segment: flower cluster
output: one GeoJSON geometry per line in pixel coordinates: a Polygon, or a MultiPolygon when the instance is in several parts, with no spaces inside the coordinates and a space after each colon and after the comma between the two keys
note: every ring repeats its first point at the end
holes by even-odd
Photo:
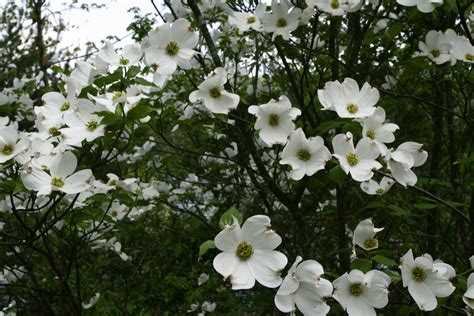
{"type": "Polygon", "coordinates": [[[444,32],[432,30],[427,33],[425,42],[419,42],[419,48],[421,51],[421,55],[426,56],[438,65],[448,62],[450,62],[453,66],[458,60],[470,63],[474,63],[474,47],[465,36],[457,35],[454,30],[449,29],[444,32]]]}

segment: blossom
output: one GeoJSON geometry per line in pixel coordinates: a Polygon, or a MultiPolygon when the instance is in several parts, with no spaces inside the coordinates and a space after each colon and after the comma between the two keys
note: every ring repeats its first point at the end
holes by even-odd
{"type": "Polygon", "coordinates": [[[257,6],[254,13],[246,12],[233,12],[228,18],[229,24],[230,24],[238,28],[239,33],[243,33],[249,30],[250,28],[256,31],[261,31],[261,25],[260,18],[265,12],[266,8],[266,4],[261,2],[257,6]]]}
{"type": "Polygon", "coordinates": [[[293,265],[289,270],[278,291],[274,299],[276,307],[282,312],[289,313],[295,310],[295,305],[305,315],[325,315],[329,312],[330,308],[326,303],[326,299],[331,297],[333,289],[332,283],[320,276],[324,273],[323,267],[316,260],[308,260],[301,262],[302,258],[298,256],[293,265]]]}
{"type": "Polygon", "coordinates": [[[362,119],[360,123],[363,129],[362,132],[363,136],[368,138],[377,145],[377,147],[383,156],[388,150],[385,143],[392,143],[395,139],[394,132],[400,127],[393,123],[385,123],[385,111],[382,107],[378,107],[372,116],[362,119]]]}
{"type": "Polygon", "coordinates": [[[365,118],[373,115],[376,109],[374,106],[378,101],[380,97],[378,90],[372,87],[366,82],[360,90],[356,81],[350,78],[345,78],[344,82],[340,83],[338,81],[326,83],[324,90],[318,89],[318,96],[320,101],[323,106],[323,110],[331,110],[336,111],[339,117],[344,118],[365,118]]]}
{"type": "Polygon", "coordinates": [[[353,243],[357,245],[365,250],[372,250],[378,248],[378,240],[374,238],[375,234],[383,230],[385,228],[375,228],[373,223],[371,219],[365,219],[358,224],[354,230],[353,243]]]}
{"type": "Polygon", "coordinates": [[[287,142],[288,135],[295,129],[294,119],[301,114],[300,110],[292,107],[288,97],[283,95],[277,100],[272,100],[265,104],[258,106],[251,106],[248,108],[248,112],[258,117],[254,127],[259,130],[259,134],[264,142],[271,145],[276,144],[283,144],[287,142]]]}
{"type": "Polygon", "coordinates": [[[392,150],[385,155],[385,159],[393,177],[394,177],[396,181],[405,186],[412,186],[416,184],[417,180],[417,176],[410,168],[420,166],[426,162],[428,156],[427,152],[423,150],[423,145],[415,142],[405,142],[399,146],[395,151],[392,150]]]}
{"type": "Polygon", "coordinates": [[[120,55],[116,53],[114,48],[111,43],[107,42],[102,49],[98,52],[97,57],[104,62],[109,65],[125,67],[126,66],[130,66],[135,64],[139,61],[142,56],[141,48],[138,45],[134,44],[125,45],[123,49],[123,54],[120,55]]]}
{"type": "Polygon", "coordinates": [[[31,163],[27,164],[21,171],[20,175],[23,183],[27,189],[37,191],[37,196],[46,195],[53,191],[60,191],[69,194],[76,194],[82,192],[90,187],[90,182],[92,179],[92,171],[87,169],[74,173],[77,166],[77,159],[72,152],[66,152],[62,155],[57,155],[52,161],[49,170],[49,174],[43,170],[38,168],[31,163]]]}
{"type": "Polygon", "coordinates": [[[470,309],[474,310],[474,273],[471,273],[468,278],[467,281],[467,289],[463,296],[463,300],[465,303],[470,309]]]}
{"type": "Polygon", "coordinates": [[[335,16],[339,16],[343,15],[348,12],[354,12],[359,10],[363,4],[365,0],[306,0],[307,6],[316,6],[321,10],[325,12],[335,16]]]}
{"type": "Polygon", "coordinates": [[[279,252],[274,250],[282,241],[281,237],[272,230],[269,217],[261,215],[250,216],[241,228],[238,222],[234,217],[233,224],[227,226],[215,237],[214,241],[217,248],[223,252],[217,255],[213,261],[213,265],[217,272],[230,281],[233,290],[242,289],[249,289],[253,287],[256,280],[264,286],[272,288],[278,287],[281,283],[280,271],[286,266],[287,262],[286,256],[279,252]]]}
{"type": "Polygon", "coordinates": [[[349,132],[345,134],[339,134],[334,137],[332,141],[334,152],[333,156],[337,158],[343,171],[347,174],[350,174],[353,179],[357,181],[366,181],[373,177],[373,169],[379,169],[383,166],[376,160],[379,155],[377,148],[371,141],[366,138],[361,139],[357,144],[356,148],[354,148],[353,141],[353,134],[349,132]]]}
{"type": "Polygon", "coordinates": [[[436,5],[441,5],[443,4],[443,0],[397,0],[397,4],[398,3],[405,6],[417,6],[418,10],[424,13],[429,13],[433,11],[436,7],[436,5]]]}
{"type": "Polygon", "coordinates": [[[0,127],[0,163],[3,163],[15,157],[23,152],[28,149],[29,143],[28,139],[24,138],[19,139],[19,134],[17,128],[13,126],[8,126],[4,127],[0,127]]]}
{"type": "Polygon", "coordinates": [[[362,190],[366,193],[370,195],[381,195],[387,192],[392,187],[395,182],[394,180],[388,177],[383,177],[379,184],[378,183],[372,179],[370,179],[366,182],[362,182],[360,186],[362,190]]]}
{"type": "Polygon", "coordinates": [[[439,65],[447,62],[451,62],[452,66],[456,62],[456,58],[451,55],[452,43],[457,36],[455,32],[449,29],[444,33],[440,31],[436,31],[432,30],[427,33],[426,37],[425,42],[419,42],[419,48],[422,52],[422,56],[426,56],[439,65]]]}
{"type": "Polygon", "coordinates": [[[272,0],[272,11],[263,14],[260,18],[261,23],[265,32],[273,33],[272,40],[274,40],[277,36],[281,35],[283,39],[288,40],[291,32],[297,29],[302,10],[296,7],[292,8],[290,12],[288,12],[288,6],[285,1],[281,1],[279,4],[276,0],[272,0]]]}
{"type": "Polygon", "coordinates": [[[391,282],[390,277],[386,274],[377,270],[372,270],[364,274],[362,271],[354,269],[348,274],[347,272],[333,282],[334,290],[333,296],[347,312],[349,316],[367,316],[376,315],[374,308],[382,308],[386,306],[388,302],[388,288],[391,282]]]}
{"type": "Polygon", "coordinates": [[[441,262],[434,262],[430,255],[426,254],[414,259],[411,248],[400,260],[400,267],[402,275],[403,286],[408,288],[409,292],[421,310],[428,311],[434,310],[437,306],[437,302],[436,297],[447,297],[452,294],[455,288],[450,281],[457,274],[451,265],[441,262]]]}
{"type": "Polygon", "coordinates": [[[214,70],[214,72],[210,75],[198,86],[198,90],[192,92],[189,96],[190,102],[195,102],[201,100],[206,108],[210,111],[214,113],[226,114],[231,110],[236,108],[241,98],[236,94],[230,93],[224,90],[224,85],[227,81],[227,74],[223,67],[219,67],[214,70]]]}
{"type": "Polygon", "coordinates": [[[282,152],[280,164],[285,165],[289,165],[293,168],[289,176],[295,180],[300,180],[305,175],[311,176],[319,170],[324,169],[326,162],[331,159],[331,154],[326,146],[324,146],[324,141],[320,136],[312,137],[307,139],[302,129],[298,128],[289,135],[289,140],[282,152]]]}
{"type": "Polygon", "coordinates": [[[64,120],[68,127],[60,129],[64,144],[69,145],[79,146],[83,140],[90,142],[104,135],[105,131],[105,125],[100,125],[101,118],[93,113],[100,111],[100,108],[90,102],[83,104],[79,110],[65,114],[64,120]]]}
{"type": "Polygon", "coordinates": [[[167,23],[156,28],[149,33],[142,46],[145,56],[145,60],[148,65],[155,65],[158,67],[157,72],[163,75],[170,75],[174,73],[178,66],[184,69],[191,69],[190,59],[197,53],[194,49],[198,42],[198,35],[196,31],[192,29],[189,22],[185,19],[180,18],[172,23],[167,23]]]}
{"type": "Polygon", "coordinates": [[[464,37],[459,37],[458,39],[453,45],[451,52],[452,56],[459,60],[470,63],[474,63],[474,46],[470,43],[468,39],[464,37]]]}

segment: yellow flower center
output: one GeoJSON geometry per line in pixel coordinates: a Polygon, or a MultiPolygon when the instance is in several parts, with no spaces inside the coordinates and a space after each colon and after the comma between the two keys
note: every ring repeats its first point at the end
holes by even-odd
{"type": "Polygon", "coordinates": [[[311,156],[311,154],[308,150],[304,149],[300,149],[296,154],[297,158],[303,161],[307,161],[310,160],[311,156]]]}
{"type": "Polygon", "coordinates": [[[438,49],[435,49],[431,51],[431,53],[435,59],[436,58],[439,57],[441,53],[440,52],[438,49]]]}
{"type": "Polygon", "coordinates": [[[121,64],[119,65],[128,65],[129,61],[128,59],[124,57],[120,57],[119,63],[121,64]]]}
{"type": "Polygon", "coordinates": [[[98,125],[99,124],[95,121],[91,120],[86,123],[86,127],[89,132],[93,132],[97,129],[98,125]]]}
{"type": "Polygon", "coordinates": [[[248,24],[252,24],[252,23],[256,22],[256,18],[252,16],[247,18],[247,22],[248,24]]]}
{"type": "Polygon", "coordinates": [[[180,47],[179,46],[176,42],[172,41],[170,42],[169,42],[165,49],[166,53],[171,56],[176,56],[179,51],[180,47]]]}
{"type": "Polygon", "coordinates": [[[346,109],[350,114],[354,114],[358,112],[358,106],[356,104],[350,103],[346,105],[346,109]]]}
{"type": "Polygon", "coordinates": [[[124,95],[125,94],[121,91],[116,91],[112,97],[112,101],[115,101],[124,95]]]}
{"type": "Polygon", "coordinates": [[[381,188],[379,188],[374,192],[380,195],[384,193],[385,191],[381,188]]]}
{"type": "Polygon", "coordinates": [[[254,252],[254,248],[250,244],[245,241],[243,241],[237,246],[236,255],[242,260],[247,260],[253,253],[254,252]]]}
{"type": "Polygon", "coordinates": [[[218,87],[214,87],[209,90],[209,93],[212,98],[219,98],[221,95],[220,89],[218,87]]]}
{"type": "Polygon", "coordinates": [[[269,125],[272,126],[277,126],[279,123],[279,116],[276,114],[271,114],[269,118],[269,125]]]}
{"type": "Polygon", "coordinates": [[[109,181],[108,184],[108,185],[113,186],[115,186],[117,184],[117,180],[113,179],[109,181]]]}
{"type": "Polygon", "coordinates": [[[337,0],[331,0],[330,5],[332,9],[338,9],[340,6],[339,1],[337,0]]]}
{"type": "Polygon", "coordinates": [[[1,152],[2,154],[7,156],[13,153],[14,149],[14,146],[8,144],[4,146],[1,150],[1,152]]]}
{"type": "Polygon", "coordinates": [[[66,111],[70,108],[70,104],[69,102],[65,102],[60,108],[61,113],[62,112],[66,111]]]}
{"type": "Polygon", "coordinates": [[[282,28],[282,27],[286,27],[287,25],[287,20],[283,18],[279,18],[276,23],[276,26],[282,28]]]}
{"type": "Polygon", "coordinates": [[[374,130],[370,129],[369,129],[366,134],[367,137],[373,140],[375,139],[376,134],[374,130]]]}
{"type": "Polygon", "coordinates": [[[112,217],[116,217],[118,214],[119,213],[115,210],[112,210],[111,215],[112,217]]]}
{"type": "Polygon", "coordinates": [[[366,239],[363,244],[364,248],[369,249],[377,248],[378,247],[378,243],[377,239],[375,239],[369,238],[371,239],[366,239]]]}
{"type": "Polygon", "coordinates": [[[465,59],[469,61],[474,61],[474,55],[469,53],[468,52],[465,56],[465,59]]]}
{"type": "Polygon", "coordinates": [[[350,294],[357,297],[361,295],[363,292],[362,284],[360,283],[354,283],[353,285],[352,283],[349,289],[350,294]]]}
{"type": "Polygon", "coordinates": [[[57,133],[58,133],[58,128],[56,127],[52,127],[48,129],[48,133],[51,135],[53,135],[57,133]]]}
{"type": "Polygon", "coordinates": [[[51,185],[56,187],[60,188],[64,186],[64,180],[60,177],[52,177],[51,180],[51,185]]]}
{"type": "Polygon", "coordinates": [[[414,280],[417,282],[423,282],[426,278],[426,274],[422,268],[416,267],[412,270],[412,275],[414,280]]]}
{"type": "Polygon", "coordinates": [[[359,159],[357,155],[353,153],[349,153],[346,157],[346,159],[349,165],[351,166],[355,166],[359,163],[359,159]]]}

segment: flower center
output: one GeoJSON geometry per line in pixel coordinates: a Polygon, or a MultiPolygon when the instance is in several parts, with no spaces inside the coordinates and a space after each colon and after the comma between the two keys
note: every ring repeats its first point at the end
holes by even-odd
{"type": "Polygon", "coordinates": [[[124,95],[125,94],[121,91],[116,91],[112,97],[112,101],[115,101],[124,95]]]}
{"type": "Polygon", "coordinates": [[[211,96],[213,98],[217,98],[221,96],[221,93],[219,88],[218,87],[214,87],[209,90],[210,97],[211,96]]]}
{"type": "Polygon", "coordinates": [[[350,294],[357,297],[361,295],[363,292],[362,284],[360,283],[353,283],[355,284],[351,284],[350,289],[349,287],[350,294]]]}
{"type": "Polygon", "coordinates": [[[276,26],[282,28],[282,27],[286,27],[287,25],[287,20],[283,18],[279,18],[276,23],[276,26]]]}
{"type": "Polygon", "coordinates": [[[112,218],[113,217],[116,217],[118,214],[119,213],[115,210],[114,209],[111,213],[112,218]]]}
{"type": "Polygon", "coordinates": [[[311,154],[308,150],[304,149],[300,149],[296,154],[297,158],[303,161],[307,161],[310,160],[311,156],[311,154]]]}
{"type": "Polygon", "coordinates": [[[1,152],[2,154],[7,156],[13,153],[14,149],[14,146],[8,144],[4,146],[1,150],[1,152]]]}
{"type": "Polygon", "coordinates": [[[376,239],[370,238],[368,239],[366,239],[363,244],[364,246],[364,248],[368,249],[377,248],[378,246],[378,241],[376,239]]]}
{"type": "Polygon", "coordinates": [[[338,9],[340,5],[338,0],[331,0],[330,5],[332,9],[338,9]]]}
{"type": "Polygon", "coordinates": [[[380,195],[384,193],[385,192],[384,189],[380,188],[378,188],[375,192],[380,195]]]}
{"type": "Polygon", "coordinates": [[[108,184],[108,185],[113,186],[115,186],[117,184],[117,180],[113,179],[109,181],[108,184]]]}
{"type": "Polygon", "coordinates": [[[245,241],[243,242],[242,242],[237,246],[236,255],[242,260],[246,260],[253,254],[254,250],[254,248],[250,244],[245,241]]]}
{"type": "Polygon", "coordinates": [[[346,157],[346,159],[349,165],[351,166],[355,166],[359,163],[359,159],[357,155],[353,153],[349,153],[346,157]]]}
{"type": "Polygon", "coordinates": [[[426,274],[422,268],[416,267],[412,270],[412,275],[414,280],[417,282],[423,282],[426,278],[426,274]]]}
{"type": "Polygon", "coordinates": [[[179,46],[176,42],[172,41],[170,42],[169,42],[165,49],[166,53],[171,56],[175,56],[179,51],[179,46]]]}
{"type": "Polygon", "coordinates": [[[70,104],[69,102],[65,102],[60,108],[61,113],[62,112],[66,111],[70,108],[70,104]]]}
{"type": "Polygon", "coordinates": [[[279,116],[276,114],[271,114],[269,118],[269,125],[272,126],[277,126],[279,123],[279,116]]]}
{"type": "Polygon", "coordinates": [[[373,140],[375,139],[376,134],[374,130],[370,129],[369,129],[366,134],[367,137],[373,140]]]}
{"type": "Polygon", "coordinates": [[[141,196],[142,194],[143,196],[143,192],[142,189],[138,188],[135,190],[135,192],[136,194],[141,196]]]}
{"type": "Polygon", "coordinates": [[[126,58],[122,57],[121,56],[119,61],[120,65],[124,65],[124,66],[128,64],[129,62],[130,61],[126,58]]]}
{"type": "Polygon", "coordinates": [[[474,55],[469,53],[468,52],[465,56],[465,59],[469,61],[474,61],[474,55]]]}
{"type": "Polygon", "coordinates": [[[89,132],[93,132],[97,129],[98,125],[99,124],[95,121],[91,120],[86,123],[86,127],[89,132]]]}
{"type": "Polygon", "coordinates": [[[48,129],[48,133],[51,135],[53,135],[57,133],[59,132],[57,131],[59,131],[57,127],[52,127],[48,129]]]}
{"type": "Polygon", "coordinates": [[[56,187],[60,188],[64,186],[64,182],[62,178],[60,177],[52,177],[51,180],[51,185],[56,187]]]}
{"type": "Polygon", "coordinates": [[[431,55],[432,54],[434,58],[436,58],[440,56],[440,51],[437,49],[435,49],[431,51],[431,55]]]}
{"type": "Polygon", "coordinates": [[[358,112],[358,106],[356,104],[350,103],[346,105],[346,109],[350,114],[354,114],[358,112]]]}
{"type": "Polygon", "coordinates": [[[248,24],[252,24],[252,23],[256,22],[256,18],[252,16],[247,18],[247,22],[248,24]]]}

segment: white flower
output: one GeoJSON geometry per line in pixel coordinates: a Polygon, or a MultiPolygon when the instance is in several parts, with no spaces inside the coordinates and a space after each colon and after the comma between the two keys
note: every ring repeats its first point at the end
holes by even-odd
{"type": "Polygon", "coordinates": [[[321,277],[324,272],[323,267],[316,260],[308,260],[301,262],[302,258],[298,256],[293,265],[289,270],[287,275],[279,288],[274,300],[276,306],[281,312],[290,313],[295,310],[295,306],[305,315],[325,315],[329,312],[330,308],[326,303],[326,299],[331,297],[333,289],[331,282],[321,277]]]}
{"type": "Polygon", "coordinates": [[[427,254],[414,259],[411,248],[400,260],[400,267],[402,275],[403,286],[408,288],[409,292],[421,310],[428,311],[434,310],[437,306],[437,302],[436,297],[447,297],[452,294],[455,289],[450,280],[455,277],[456,273],[452,266],[448,264],[440,262],[433,262],[433,259],[427,254]]]}
{"type": "Polygon", "coordinates": [[[427,33],[425,42],[419,42],[419,48],[422,52],[422,56],[426,56],[439,65],[450,61],[453,66],[456,61],[455,57],[451,55],[452,43],[456,40],[457,36],[453,30],[449,29],[444,33],[440,31],[436,31],[432,30],[427,33]]]}
{"type": "Polygon", "coordinates": [[[125,45],[123,49],[123,54],[120,55],[116,53],[114,48],[111,43],[107,42],[101,50],[97,53],[97,57],[101,59],[104,62],[110,65],[115,66],[123,66],[121,67],[130,66],[136,64],[140,59],[142,57],[142,53],[140,48],[138,45],[134,44],[125,45]]]}
{"type": "Polygon", "coordinates": [[[288,40],[291,32],[297,29],[302,10],[296,7],[292,8],[290,12],[288,12],[288,6],[285,1],[277,2],[277,0],[272,0],[272,9],[271,13],[267,13],[263,14],[260,18],[264,31],[269,33],[273,33],[272,40],[273,40],[279,35],[281,35],[283,39],[288,40]]]}
{"type": "Polygon", "coordinates": [[[336,111],[339,117],[344,118],[365,118],[373,115],[376,109],[375,106],[380,97],[378,90],[372,87],[366,82],[360,90],[356,81],[350,78],[345,78],[344,83],[339,83],[338,81],[326,83],[323,90],[318,90],[318,95],[320,102],[323,106],[323,110],[331,110],[336,111]]]}
{"type": "Polygon", "coordinates": [[[260,130],[259,134],[263,141],[269,145],[278,144],[286,144],[288,136],[295,128],[294,119],[302,113],[298,108],[292,108],[291,104],[288,98],[283,95],[276,101],[272,100],[265,104],[258,106],[251,106],[248,108],[248,112],[257,116],[257,120],[255,124],[255,129],[260,130]]]}
{"type": "Polygon", "coordinates": [[[441,5],[443,4],[443,0],[397,0],[397,4],[398,3],[405,6],[414,6],[416,5],[418,10],[424,13],[429,13],[433,11],[436,7],[436,5],[441,5]]]}
{"type": "Polygon", "coordinates": [[[393,123],[385,123],[385,111],[382,107],[378,107],[372,116],[366,118],[361,120],[361,124],[363,128],[362,132],[363,136],[368,138],[372,140],[377,146],[379,152],[383,155],[388,151],[387,147],[383,144],[388,143],[392,143],[395,139],[393,133],[400,127],[393,123]]]}
{"type": "Polygon", "coordinates": [[[114,201],[108,210],[107,215],[111,217],[113,221],[121,220],[126,216],[128,211],[128,207],[126,205],[118,203],[119,202],[114,201]]]}
{"type": "Polygon", "coordinates": [[[279,252],[274,250],[282,241],[281,237],[272,230],[269,217],[262,215],[257,215],[248,218],[241,228],[235,217],[233,224],[229,225],[216,236],[214,240],[216,247],[223,252],[219,254],[214,258],[213,265],[217,272],[230,281],[233,290],[244,289],[249,289],[253,287],[256,279],[261,284],[267,287],[273,288],[278,287],[281,283],[280,271],[286,266],[287,262],[286,256],[279,252]]]}
{"type": "Polygon", "coordinates": [[[100,293],[95,293],[95,295],[94,296],[90,298],[89,302],[87,303],[82,302],[81,304],[83,309],[89,309],[95,305],[99,299],[100,297],[100,293]]]}
{"type": "Polygon", "coordinates": [[[13,126],[9,126],[5,127],[0,127],[0,163],[3,163],[13,158],[27,150],[29,146],[29,142],[27,138],[21,138],[19,141],[19,134],[17,129],[13,126]]]}
{"type": "Polygon", "coordinates": [[[364,2],[363,0],[306,0],[307,6],[316,6],[321,10],[325,12],[335,16],[339,16],[343,15],[348,12],[354,12],[359,10],[362,6],[364,2]]]}
{"type": "Polygon", "coordinates": [[[365,274],[359,270],[353,270],[348,274],[346,273],[333,282],[334,290],[333,296],[347,312],[349,316],[375,316],[376,314],[374,308],[382,308],[386,306],[388,302],[388,288],[391,282],[389,275],[377,270],[371,270],[365,274]]]}
{"type": "Polygon", "coordinates": [[[209,275],[205,273],[202,273],[198,278],[198,286],[200,286],[205,283],[209,280],[209,275]]]}
{"type": "Polygon", "coordinates": [[[212,312],[214,311],[216,307],[216,303],[215,302],[211,303],[207,301],[204,301],[201,306],[201,310],[204,312],[212,312]]]}
{"type": "Polygon", "coordinates": [[[379,155],[377,148],[369,139],[365,138],[361,139],[357,144],[356,148],[354,148],[352,134],[349,132],[345,134],[339,134],[334,137],[332,141],[334,152],[333,156],[337,158],[343,171],[347,174],[350,173],[353,179],[360,182],[368,180],[372,178],[374,169],[379,169],[383,166],[376,160],[379,155]]]}
{"type": "Polygon", "coordinates": [[[100,125],[101,118],[93,113],[100,111],[101,109],[95,106],[90,102],[83,104],[78,111],[69,112],[64,115],[64,120],[68,127],[60,129],[64,144],[69,145],[79,146],[83,140],[90,142],[104,135],[105,131],[105,125],[100,125]]]}
{"type": "Polygon", "coordinates": [[[213,113],[228,114],[229,111],[236,108],[241,98],[236,94],[230,93],[224,90],[224,85],[227,81],[227,72],[221,67],[217,67],[212,74],[207,77],[205,81],[201,83],[198,87],[199,90],[193,91],[189,96],[190,102],[195,102],[201,100],[206,108],[213,113]]]}
{"type": "Polygon", "coordinates": [[[251,28],[256,31],[261,31],[261,24],[260,19],[261,15],[265,13],[266,7],[266,3],[261,2],[257,6],[253,14],[249,12],[233,12],[228,18],[228,23],[238,28],[239,33],[243,33],[247,31],[251,28]]]}
{"type": "Polygon", "coordinates": [[[464,37],[459,37],[457,41],[454,43],[452,48],[451,53],[456,59],[461,60],[465,62],[472,63],[474,63],[474,46],[470,43],[468,39],[464,37]]]}
{"type": "Polygon", "coordinates": [[[92,178],[92,173],[90,169],[87,169],[74,173],[77,166],[77,159],[72,152],[67,152],[62,155],[57,155],[52,161],[49,170],[49,174],[42,170],[34,166],[30,163],[23,168],[20,175],[23,183],[27,189],[31,190],[38,191],[37,196],[46,195],[53,191],[60,191],[69,194],[76,194],[84,191],[90,187],[90,182],[92,178]]]}
{"type": "Polygon", "coordinates": [[[372,250],[378,248],[378,240],[374,238],[375,234],[383,230],[385,228],[375,228],[373,223],[371,219],[365,219],[358,224],[354,231],[353,240],[353,244],[357,245],[365,250],[372,250]]]}
{"type": "Polygon", "coordinates": [[[331,154],[326,146],[324,146],[324,141],[320,136],[312,137],[307,139],[302,129],[298,128],[289,135],[289,140],[282,152],[280,164],[285,165],[289,165],[293,168],[289,176],[295,180],[299,180],[306,175],[310,176],[314,174],[318,171],[324,169],[326,162],[331,160],[331,154]]]}
{"type": "Polygon", "coordinates": [[[362,191],[370,195],[381,195],[387,192],[392,187],[395,182],[393,179],[387,177],[383,177],[379,184],[378,183],[372,179],[370,179],[366,182],[362,182],[360,186],[361,186],[362,191]]]}
{"type": "Polygon", "coordinates": [[[410,168],[420,166],[426,162],[428,154],[422,147],[424,145],[414,142],[405,142],[398,147],[397,150],[388,152],[385,157],[388,167],[396,181],[405,186],[412,186],[416,184],[417,180],[417,176],[410,168]]]}
{"type": "Polygon", "coordinates": [[[145,60],[148,65],[154,65],[158,66],[157,73],[164,75],[170,75],[174,73],[178,66],[184,69],[190,69],[191,65],[190,61],[197,52],[194,49],[198,42],[198,35],[196,31],[192,29],[189,22],[185,19],[180,18],[172,23],[167,23],[156,28],[150,32],[142,45],[142,48],[145,54],[145,60]]]}
{"type": "Polygon", "coordinates": [[[467,289],[463,296],[463,300],[465,303],[470,309],[474,310],[474,273],[471,273],[468,278],[467,281],[467,289]]]}
{"type": "Polygon", "coordinates": [[[41,114],[41,124],[46,127],[49,128],[60,126],[64,124],[64,114],[72,112],[78,108],[83,101],[91,102],[83,99],[76,99],[73,93],[69,93],[66,98],[61,94],[57,92],[48,92],[42,96],[43,106],[33,108],[35,112],[39,117],[41,114]]]}

